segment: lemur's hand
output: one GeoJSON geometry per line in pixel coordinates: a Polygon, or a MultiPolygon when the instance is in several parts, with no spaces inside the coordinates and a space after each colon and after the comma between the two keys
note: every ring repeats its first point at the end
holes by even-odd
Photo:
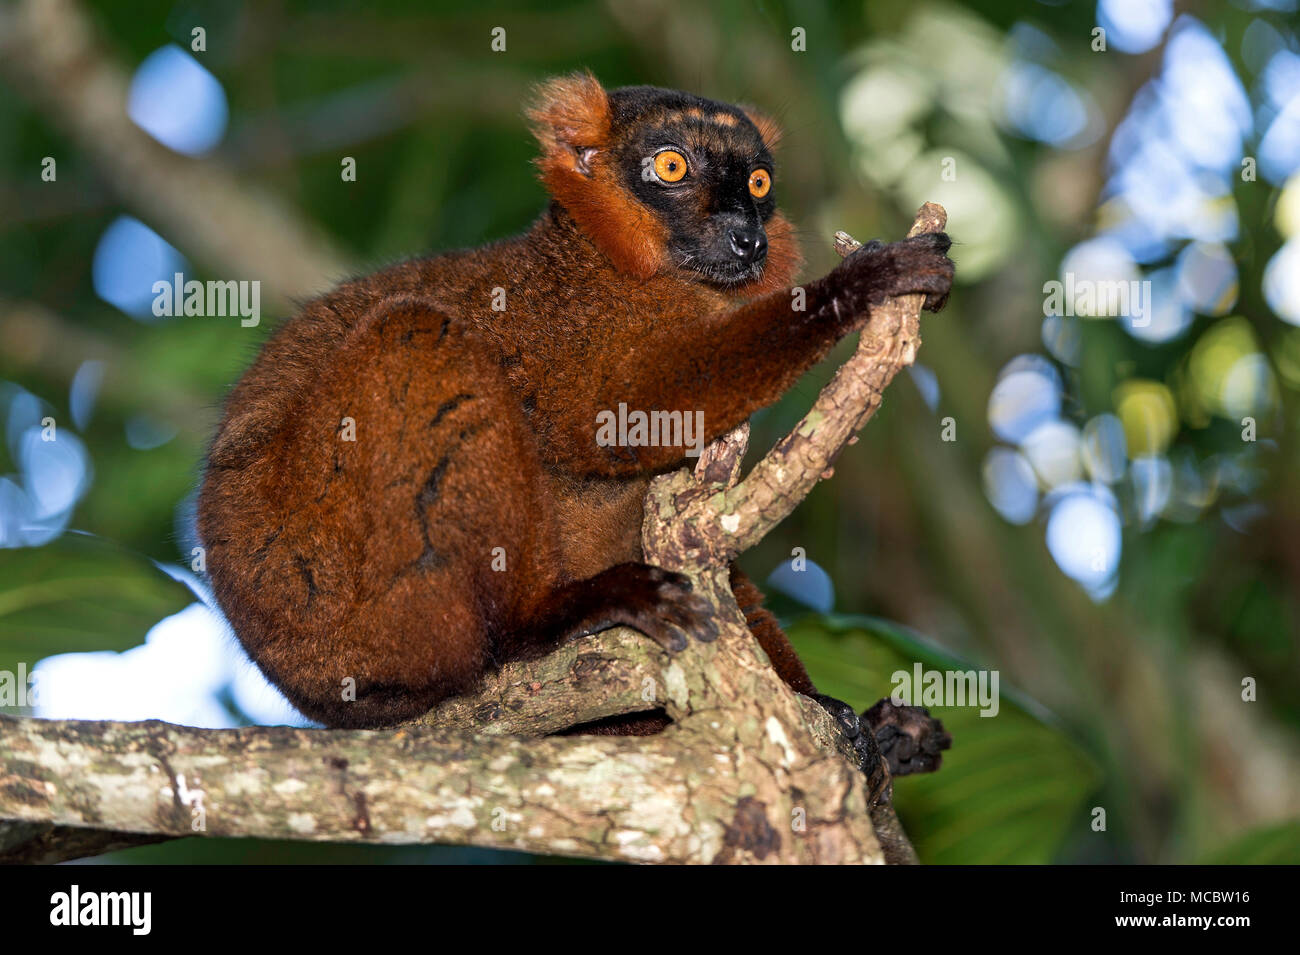
{"type": "Polygon", "coordinates": [[[952,243],[945,232],[926,233],[889,244],[874,240],[863,245],[851,253],[826,278],[833,286],[837,304],[841,303],[855,313],[865,315],[870,305],[880,305],[885,299],[911,294],[926,294],[925,309],[938,312],[946,302],[954,276],[954,264],[946,254],[952,243]]]}

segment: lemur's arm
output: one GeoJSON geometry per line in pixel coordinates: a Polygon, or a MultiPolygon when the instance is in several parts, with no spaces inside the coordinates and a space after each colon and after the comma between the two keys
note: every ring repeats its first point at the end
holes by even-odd
{"type": "Polygon", "coordinates": [[[751,109],[703,110],[690,100],[656,98],[639,88],[622,92],[617,110],[592,76],[574,76],[547,84],[531,114],[542,150],[538,166],[551,193],[618,273],[645,281],[660,273],[687,277],[690,284],[757,298],[714,314],[680,313],[718,297],[684,293],[665,284],[662,302],[616,303],[629,311],[621,336],[610,334],[608,346],[587,354],[589,376],[567,387],[563,399],[546,402],[537,422],[548,432],[548,456],[576,474],[627,477],[668,469],[686,459],[686,446],[659,443],[605,446],[597,442],[597,415],[625,405],[630,412],[701,413],[705,441],[718,436],[776,400],[841,338],[862,325],[871,305],[900,294],[925,293],[928,308],[941,308],[954,275],[945,234],[925,235],[887,245],[871,242],[844,260],[832,272],[796,291],[788,287],[800,260],[792,229],[776,210],[771,147],[777,137],[774,124],[751,109]]]}
{"type": "Polygon", "coordinates": [[[714,316],[665,316],[640,349],[601,356],[607,365],[588,380],[592,391],[569,404],[555,423],[570,438],[563,443],[572,455],[569,466],[584,473],[617,476],[661,470],[682,462],[687,448],[681,446],[598,446],[593,410],[614,409],[622,402],[635,411],[703,412],[703,441],[711,440],[743,422],[756,411],[775,402],[844,336],[862,327],[872,305],[902,294],[922,293],[928,296],[926,308],[941,308],[952,282],[953,264],[945,254],[951,243],[944,233],[922,235],[888,245],[875,242],[858,249],[828,275],[805,286],[774,292],[714,316]]]}

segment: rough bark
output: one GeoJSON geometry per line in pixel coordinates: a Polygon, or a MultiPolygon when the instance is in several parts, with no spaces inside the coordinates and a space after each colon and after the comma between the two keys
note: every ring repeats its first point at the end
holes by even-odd
{"type": "MultiPolygon", "coordinates": [[[[409,727],[393,731],[325,731],[262,727],[233,730],[202,730],[155,722],[132,723],[4,720],[5,766],[0,802],[8,820],[118,833],[260,837],[342,842],[467,844],[639,862],[858,862],[879,860],[856,771],[848,763],[790,741],[803,733],[797,716],[788,724],[771,715],[763,723],[741,727],[732,735],[683,728],[655,737],[572,737],[539,739],[482,735],[429,727],[409,727]],[[805,781],[810,789],[796,796],[788,788],[791,778],[805,781]],[[798,809],[807,815],[804,832],[790,831],[798,809]]],[[[685,678],[677,691],[686,695],[704,682],[685,678]]]]}

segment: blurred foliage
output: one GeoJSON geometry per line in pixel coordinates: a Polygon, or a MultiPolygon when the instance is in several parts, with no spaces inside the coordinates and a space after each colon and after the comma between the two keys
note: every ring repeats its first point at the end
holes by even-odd
{"type": "MultiPolygon", "coordinates": [[[[1021,698],[1010,688],[1000,684],[997,713],[985,716],[973,705],[927,707],[955,740],[938,773],[899,777],[894,784],[895,807],[923,863],[1028,864],[1055,861],[1070,831],[1085,832],[1090,818],[1083,810],[1085,798],[1094,792],[1100,777],[1091,760],[1057,727],[1050,724],[1041,707],[1021,698]]],[[[787,630],[818,689],[834,697],[853,701],[887,694],[897,687],[892,678],[897,671],[912,675],[918,662],[927,671],[975,671],[975,665],[961,661],[895,624],[867,617],[808,617],[795,621],[787,630]]]]}
{"type": "MultiPolygon", "coordinates": [[[[990,394],[1008,360],[1045,351],[1041,288],[1069,253],[1116,215],[1102,200],[1112,133],[1161,66],[1159,49],[1136,55],[1090,49],[1094,2],[728,0],[704,6],[657,0],[456,4],[440,2],[321,3],[107,2],[85,4],[111,52],[128,71],[166,43],[186,45],[196,23],[209,32],[202,63],[223,84],[231,122],[211,161],[281,197],[350,256],[358,272],[411,255],[485,242],[524,228],[544,204],[520,108],[532,83],[555,72],[589,66],[607,86],[648,82],[759,105],[786,127],[776,180],[782,206],[802,228],[810,277],[834,265],[829,234],[841,227],[862,238],[901,236],[921,198],[948,205],[960,283],[945,314],[926,320],[920,360],[939,385],[931,407],[919,377],[894,383],[881,412],[798,512],[741,562],[760,581],[799,548],[834,581],[837,611],[875,616],[800,621],[795,638],[824,690],[864,707],[888,693],[888,673],[912,660],[972,659],[1057,714],[1007,696],[997,719],[945,708],[955,745],[938,775],[898,781],[899,808],[924,858],[934,861],[1300,861],[1294,818],[1300,810],[1300,499],[1296,485],[1300,330],[1277,320],[1260,292],[1265,267],[1282,242],[1274,220],[1281,191],[1265,182],[1233,181],[1239,297],[1231,315],[1197,313],[1185,333],[1162,342],[1142,342],[1112,321],[1082,321],[1075,364],[1051,358],[1063,383],[1063,417],[1080,424],[1106,412],[1120,415],[1125,386],[1166,389],[1174,410],[1164,442],[1200,465],[1241,451],[1240,427],[1191,396],[1198,344],[1211,332],[1261,350],[1274,372],[1276,405],[1259,423],[1267,443],[1250,493],[1212,492],[1197,509],[1139,521],[1124,498],[1123,558],[1113,594],[1092,598],[1061,572],[1044,542],[1045,514],[1015,527],[988,504],[980,469],[999,438],[989,426],[990,394]],[[1088,105],[1096,136],[1056,147],[1010,128],[995,107],[999,76],[1015,62],[1047,63],[1088,105]],[[881,618],[904,621],[945,648],[923,647],[881,618]],[[1244,503],[1265,516],[1234,528],[1231,508],[1244,503]],[[1242,678],[1258,679],[1260,703],[1241,704],[1242,678]],[[1089,831],[1091,806],[1107,808],[1108,832],[1089,831]],[[489,30],[507,27],[508,52],[489,51],[489,30]],[[356,157],[357,182],[340,182],[340,156],[356,157]],[[807,30],[808,53],[790,52],[792,27],[807,30]],[[962,170],[954,183],[940,178],[945,156],[962,170]],[[947,416],[956,420],[956,441],[938,438],[947,416]]],[[[129,209],[56,119],[9,90],[0,99],[0,380],[20,384],[60,423],[75,420],[70,387],[86,360],[103,363],[93,413],[76,428],[94,472],[70,521],[117,546],[68,535],[42,547],[0,551],[0,669],[66,650],[124,649],[189,598],[141,557],[179,564],[193,543],[189,502],[222,397],[282,315],[249,330],[222,318],[137,322],[96,296],[91,269],[99,236],[129,209]],[[43,156],[59,157],[58,186],[38,178],[43,156]],[[142,423],[168,440],[127,442],[142,423]]],[[[464,860],[480,856],[235,842],[215,847],[187,841],[129,851],[120,858],[464,860]]],[[[1195,6],[1253,96],[1260,85],[1241,53],[1257,21],[1295,37],[1295,18],[1241,2],[1195,6]]],[[[798,418],[849,344],[755,422],[755,454],[798,418]]],[[[221,262],[191,261],[187,277],[225,279],[221,262]]],[[[0,453],[0,475],[21,469],[14,435],[0,453]]]]}
{"type": "Polygon", "coordinates": [[[55,653],[78,651],[126,650],[140,643],[141,636],[161,618],[176,612],[195,600],[189,587],[165,574],[149,559],[97,538],[70,532],[49,545],[33,549],[0,549],[0,666],[0,670],[16,672],[20,661],[28,664],[55,653]]]}
{"type": "Polygon", "coordinates": [[[1203,864],[1248,864],[1255,865],[1278,864],[1294,864],[1296,859],[1300,857],[1300,823],[1288,823],[1278,826],[1262,828],[1251,832],[1229,845],[1208,854],[1197,861],[1203,864]]]}

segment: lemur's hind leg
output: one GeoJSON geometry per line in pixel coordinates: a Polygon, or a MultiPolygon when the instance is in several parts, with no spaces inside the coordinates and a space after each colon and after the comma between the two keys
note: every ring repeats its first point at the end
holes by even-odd
{"type": "Polygon", "coordinates": [[[317,363],[319,372],[277,395],[241,396],[213,450],[201,495],[201,526],[216,594],[252,659],[303,713],[330,726],[370,728],[417,716],[442,698],[467,691],[493,661],[501,638],[551,590],[549,547],[555,533],[534,435],[491,349],[434,304],[406,296],[378,300],[317,363]]]}

